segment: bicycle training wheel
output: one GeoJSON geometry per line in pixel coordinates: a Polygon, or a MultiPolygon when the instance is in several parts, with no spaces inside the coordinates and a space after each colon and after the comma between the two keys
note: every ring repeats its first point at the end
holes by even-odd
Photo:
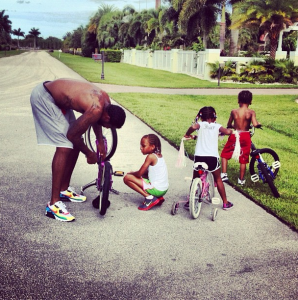
{"type": "Polygon", "coordinates": [[[172,205],[171,211],[172,215],[175,215],[177,213],[179,205],[178,203],[174,202],[172,205]]]}
{"type": "MultiPolygon", "coordinates": [[[[265,149],[260,149],[260,153],[264,161],[270,168],[274,175],[274,179],[275,178],[279,170],[279,168],[275,169],[273,169],[272,164],[273,162],[278,161],[279,161],[279,158],[277,154],[274,150],[267,148],[263,148],[265,149]]],[[[249,167],[250,175],[259,174],[258,169],[258,162],[254,156],[251,159],[249,167]]]]}
{"type": "Polygon", "coordinates": [[[109,192],[111,188],[111,181],[112,173],[113,173],[111,164],[107,161],[103,164],[105,164],[103,174],[102,189],[100,195],[100,200],[99,211],[100,215],[104,216],[107,210],[110,205],[109,196],[109,192]]]}
{"type": "Polygon", "coordinates": [[[192,183],[190,192],[189,201],[189,208],[190,214],[194,219],[198,218],[198,217],[200,213],[202,202],[200,198],[202,190],[202,183],[200,178],[195,178],[192,183]]]}
{"type": "Polygon", "coordinates": [[[279,192],[278,191],[273,182],[273,180],[270,174],[268,174],[268,171],[263,163],[261,163],[260,166],[261,171],[272,192],[274,196],[274,197],[279,198],[280,196],[279,192]]]}
{"type": "MultiPolygon", "coordinates": [[[[117,132],[115,128],[108,128],[102,127],[102,132],[104,137],[106,138],[107,142],[108,149],[107,150],[106,161],[110,159],[114,154],[116,150],[117,146],[118,139],[117,138],[117,132]]],[[[88,148],[94,152],[96,152],[96,145],[95,140],[96,142],[96,137],[92,128],[92,126],[90,126],[87,131],[86,131],[84,136],[85,142],[88,148]]]]}
{"type": "Polygon", "coordinates": [[[206,179],[206,182],[209,183],[209,189],[208,193],[209,195],[209,199],[207,199],[211,204],[212,200],[213,196],[214,198],[214,178],[211,172],[208,172],[206,179]]]}

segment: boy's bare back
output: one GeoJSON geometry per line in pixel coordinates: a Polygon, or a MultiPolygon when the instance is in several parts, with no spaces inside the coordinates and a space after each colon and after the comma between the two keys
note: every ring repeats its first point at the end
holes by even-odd
{"type": "Polygon", "coordinates": [[[253,126],[257,126],[259,124],[257,120],[256,119],[256,114],[254,110],[249,109],[247,104],[240,103],[239,102],[240,106],[238,109],[232,109],[231,114],[228,122],[227,127],[232,127],[236,130],[243,131],[248,131],[252,122],[253,126]]]}

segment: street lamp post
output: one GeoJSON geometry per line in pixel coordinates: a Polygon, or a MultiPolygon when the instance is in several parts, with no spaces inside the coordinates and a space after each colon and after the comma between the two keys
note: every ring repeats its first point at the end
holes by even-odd
{"type": "Polygon", "coordinates": [[[104,80],[104,51],[100,52],[102,53],[102,68],[101,79],[104,80]]]}

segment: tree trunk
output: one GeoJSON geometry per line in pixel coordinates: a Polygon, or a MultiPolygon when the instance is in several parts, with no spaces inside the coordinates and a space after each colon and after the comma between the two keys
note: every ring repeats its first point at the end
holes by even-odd
{"type": "Polygon", "coordinates": [[[222,12],[220,26],[220,50],[223,50],[224,49],[225,37],[225,27],[226,23],[225,14],[225,3],[224,1],[222,8],[222,12]]]}
{"type": "Polygon", "coordinates": [[[270,42],[271,46],[270,44],[270,57],[274,59],[275,59],[277,48],[278,43],[277,39],[271,39],[270,42]]]}
{"type": "Polygon", "coordinates": [[[239,30],[237,29],[233,29],[231,30],[230,45],[229,52],[229,56],[234,56],[238,54],[237,52],[238,50],[238,44],[239,30]]]}
{"type": "MultiPolygon", "coordinates": [[[[238,54],[237,52],[238,50],[238,46],[239,30],[237,29],[231,29],[230,43],[229,50],[229,56],[234,56],[238,54]]],[[[233,12],[233,5],[232,7],[232,14],[233,12]]],[[[234,22],[232,20],[232,26],[234,22]]]]}

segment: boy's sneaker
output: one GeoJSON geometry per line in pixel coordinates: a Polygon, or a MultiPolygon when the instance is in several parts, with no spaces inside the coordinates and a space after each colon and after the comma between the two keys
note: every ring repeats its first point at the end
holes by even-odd
{"type": "Polygon", "coordinates": [[[227,173],[221,173],[221,178],[223,182],[224,182],[228,181],[228,177],[227,173]]]}
{"type": "Polygon", "coordinates": [[[59,201],[52,205],[51,206],[49,202],[48,205],[47,204],[45,215],[48,217],[59,220],[60,221],[67,222],[74,221],[75,219],[75,217],[70,214],[67,210],[65,205],[63,202],[59,201]]]}
{"type": "Polygon", "coordinates": [[[85,202],[86,200],[86,196],[77,194],[72,187],[68,187],[68,189],[60,192],[60,199],[64,201],[79,202],[85,202]]]}
{"type": "Polygon", "coordinates": [[[246,181],[247,180],[242,180],[238,178],[238,185],[244,186],[246,181]]]}
{"type": "Polygon", "coordinates": [[[228,210],[232,208],[233,207],[233,203],[232,203],[228,201],[228,202],[223,204],[223,210],[228,210]]]}
{"type": "Polygon", "coordinates": [[[158,204],[159,204],[160,200],[164,199],[163,198],[163,197],[158,198],[154,196],[153,197],[152,199],[147,199],[145,198],[144,202],[137,208],[140,210],[146,211],[148,210],[154,206],[158,204]]]}

